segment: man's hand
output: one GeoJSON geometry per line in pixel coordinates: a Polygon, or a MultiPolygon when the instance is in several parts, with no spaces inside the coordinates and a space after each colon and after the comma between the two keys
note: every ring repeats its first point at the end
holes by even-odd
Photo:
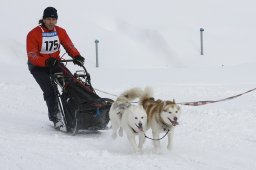
{"type": "Polygon", "coordinates": [[[75,64],[79,66],[83,66],[84,64],[84,59],[85,61],[84,57],[83,57],[79,55],[79,56],[74,57],[73,62],[75,64]]]}
{"type": "Polygon", "coordinates": [[[46,60],[45,61],[45,65],[49,67],[55,67],[57,65],[58,61],[56,58],[53,58],[51,57],[46,60]]]}

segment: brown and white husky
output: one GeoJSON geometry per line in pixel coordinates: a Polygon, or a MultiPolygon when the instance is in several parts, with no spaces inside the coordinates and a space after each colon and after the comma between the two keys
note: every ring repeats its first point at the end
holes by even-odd
{"type": "Polygon", "coordinates": [[[172,101],[168,101],[159,100],[161,99],[155,100],[153,97],[153,91],[150,87],[146,87],[144,91],[144,95],[140,98],[140,103],[146,111],[147,115],[147,127],[152,129],[152,135],[154,140],[153,142],[155,151],[157,154],[160,150],[160,140],[155,140],[160,138],[160,133],[169,131],[168,134],[168,144],[166,148],[171,149],[172,140],[174,129],[175,126],[179,124],[178,121],[180,114],[180,107],[176,104],[174,100],[172,101]]]}

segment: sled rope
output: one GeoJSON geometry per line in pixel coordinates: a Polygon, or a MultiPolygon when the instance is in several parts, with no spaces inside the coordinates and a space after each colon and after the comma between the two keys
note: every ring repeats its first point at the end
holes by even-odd
{"type": "Polygon", "coordinates": [[[168,134],[170,130],[168,129],[165,135],[162,137],[158,139],[151,138],[145,135],[146,138],[153,140],[161,140],[168,134]]]}
{"type": "Polygon", "coordinates": [[[103,93],[113,96],[118,97],[118,95],[112,94],[105,91],[100,90],[96,88],[94,88],[95,90],[100,92],[103,93]]]}
{"type": "MultiPolygon", "coordinates": [[[[175,103],[181,105],[194,106],[198,106],[214,103],[225,101],[229,100],[234,99],[241,96],[256,90],[256,88],[254,88],[252,89],[247,91],[243,93],[238,94],[233,96],[218,100],[209,100],[203,101],[187,102],[183,102],[175,103]]],[[[112,94],[105,91],[100,90],[95,88],[95,90],[100,92],[103,93],[113,96],[118,97],[118,95],[112,94]]],[[[133,103],[139,103],[137,102],[130,102],[133,103]]]]}
{"type": "Polygon", "coordinates": [[[256,90],[256,88],[249,90],[243,93],[238,94],[233,96],[218,100],[210,100],[204,101],[188,102],[184,102],[178,103],[176,104],[191,106],[199,106],[208,104],[213,103],[220,102],[233,99],[239,97],[243,95],[251,92],[256,90]]]}

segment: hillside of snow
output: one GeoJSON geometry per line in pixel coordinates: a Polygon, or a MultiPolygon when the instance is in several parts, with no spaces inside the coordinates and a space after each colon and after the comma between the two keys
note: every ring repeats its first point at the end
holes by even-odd
{"type": "Polygon", "coordinates": [[[256,25],[253,21],[253,17],[256,13],[254,9],[255,3],[253,0],[236,1],[228,0],[224,2],[220,0],[196,0],[189,2],[183,0],[175,1],[162,0],[158,1],[150,0],[146,0],[134,1],[136,0],[124,1],[111,0],[105,1],[101,0],[95,1],[86,0],[84,1],[78,0],[73,3],[71,9],[69,1],[37,1],[25,0],[21,2],[16,0],[10,0],[1,5],[0,15],[3,25],[3,29],[0,33],[1,42],[0,49],[2,55],[1,62],[8,63],[8,58],[15,59],[15,62],[22,63],[26,61],[25,40],[28,32],[37,25],[38,21],[42,17],[43,11],[47,6],[53,6],[57,8],[59,16],[58,24],[66,29],[76,46],[86,58],[88,65],[95,66],[95,40],[99,39],[99,62],[101,67],[116,68],[130,67],[134,68],[185,67],[234,66],[255,62],[254,51],[254,41],[256,37],[255,29],[256,25]],[[200,56],[200,28],[204,28],[204,55],[200,56]]]}

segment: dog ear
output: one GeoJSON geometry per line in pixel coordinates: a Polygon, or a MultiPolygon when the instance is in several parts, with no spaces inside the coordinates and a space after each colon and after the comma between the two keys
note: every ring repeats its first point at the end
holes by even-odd
{"type": "Polygon", "coordinates": [[[154,97],[151,97],[147,100],[154,101],[155,101],[154,97]]]}
{"type": "Polygon", "coordinates": [[[125,103],[119,104],[118,107],[119,109],[124,110],[130,107],[131,105],[131,103],[127,102],[125,103]]]}

